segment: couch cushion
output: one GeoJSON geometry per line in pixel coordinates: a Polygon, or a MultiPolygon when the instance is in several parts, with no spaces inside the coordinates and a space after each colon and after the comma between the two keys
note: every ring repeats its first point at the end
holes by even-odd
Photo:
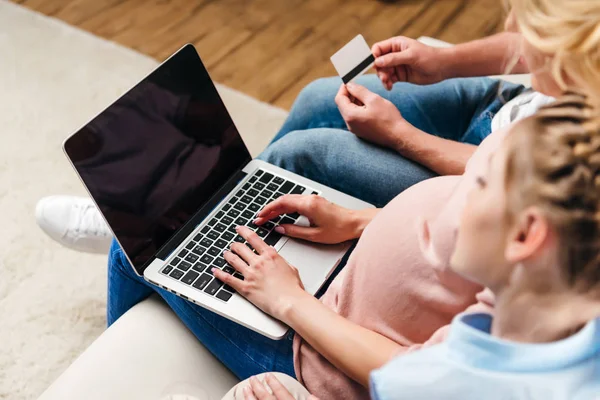
{"type": "Polygon", "coordinates": [[[165,303],[157,297],[151,297],[130,310],[95,341],[40,398],[40,400],[68,400],[72,399],[101,400],[159,400],[175,387],[190,386],[195,395],[203,394],[206,399],[218,400],[238,382],[237,378],[210,353],[180,321],[165,303]]]}

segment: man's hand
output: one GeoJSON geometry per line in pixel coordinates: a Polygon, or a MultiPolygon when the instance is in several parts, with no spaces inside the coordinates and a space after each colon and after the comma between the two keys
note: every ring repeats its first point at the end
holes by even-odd
{"type": "Polygon", "coordinates": [[[366,140],[397,151],[402,148],[407,136],[421,132],[406,121],[394,104],[364,87],[354,83],[341,86],[335,99],[337,105],[350,131],[356,135],[366,140]]]}
{"type": "Polygon", "coordinates": [[[431,84],[439,82],[445,79],[443,73],[444,68],[443,49],[432,47],[410,38],[400,36],[391,38],[375,44],[372,48],[372,53],[376,57],[375,66],[378,76],[387,90],[391,90],[394,83],[399,82],[408,82],[418,84],[431,84]]]}
{"type": "Polygon", "coordinates": [[[365,210],[365,212],[350,210],[334,204],[319,196],[285,195],[269,204],[257,214],[257,219],[253,222],[257,225],[262,225],[272,219],[284,214],[298,213],[306,217],[310,221],[310,226],[306,227],[290,224],[281,225],[275,229],[279,233],[317,243],[332,244],[341,243],[348,240],[358,238],[374,214],[372,210],[365,210]]]}
{"type": "MultiPolygon", "coordinates": [[[[250,385],[244,388],[244,396],[245,400],[295,400],[295,399],[286,387],[272,374],[266,374],[264,383],[262,383],[255,377],[249,378],[250,385]]],[[[307,400],[318,400],[316,397],[311,395],[307,400]]]]}
{"type": "Polygon", "coordinates": [[[225,260],[236,270],[244,276],[244,280],[239,279],[217,268],[213,269],[214,276],[231,287],[263,311],[284,322],[285,313],[293,306],[294,300],[300,298],[305,295],[310,296],[304,289],[297,269],[288,264],[276,251],[273,247],[268,245],[254,232],[247,227],[241,226],[236,229],[239,235],[245,239],[258,254],[254,253],[249,247],[244,244],[235,242],[231,246],[231,250],[224,253],[225,260]]]}

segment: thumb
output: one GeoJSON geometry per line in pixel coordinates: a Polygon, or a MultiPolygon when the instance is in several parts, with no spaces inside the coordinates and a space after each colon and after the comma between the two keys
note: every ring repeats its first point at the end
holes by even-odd
{"type": "Polygon", "coordinates": [[[313,227],[304,227],[296,225],[290,224],[284,224],[275,228],[276,232],[292,237],[306,240],[313,241],[319,231],[319,228],[313,227]]]}
{"type": "Polygon", "coordinates": [[[354,98],[359,100],[361,103],[366,104],[368,99],[374,94],[370,90],[363,86],[351,82],[346,85],[348,91],[354,98]]]}
{"type": "Polygon", "coordinates": [[[383,55],[377,58],[375,62],[376,67],[381,68],[392,68],[403,65],[411,65],[414,61],[414,52],[407,50],[404,51],[396,52],[383,55]]]}

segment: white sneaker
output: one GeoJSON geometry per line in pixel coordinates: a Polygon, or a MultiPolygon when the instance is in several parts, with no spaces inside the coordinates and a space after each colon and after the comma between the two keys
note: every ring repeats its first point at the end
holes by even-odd
{"type": "Polygon", "coordinates": [[[78,251],[92,253],[107,254],[112,241],[112,233],[93,202],[90,198],[71,196],[52,196],[41,199],[37,204],[35,213],[38,225],[47,235],[64,246],[78,251]]]}

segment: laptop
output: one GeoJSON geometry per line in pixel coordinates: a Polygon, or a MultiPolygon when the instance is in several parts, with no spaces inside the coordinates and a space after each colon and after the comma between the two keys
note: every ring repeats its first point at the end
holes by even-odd
{"type": "Polygon", "coordinates": [[[272,339],[283,339],[289,328],[261,311],[211,274],[211,268],[218,268],[243,279],[223,258],[223,252],[234,242],[246,243],[235,231],[235,226],[244,225],[252,229],[298,270],[306,290],[314,295],[333,272],[351,244],[321,245],[285,237],[273,230],[279,224],[291,223],[309,225],[308,219],[299,215],[284,215],[260,227],[253,224],[256,213],[269,203],[286,194],[318,195],[349,209],[362,209],[374,206],[320,184],[257,159],[252,158],[194,47],[186,45],[115,102],[66,140],[63,149],[111,229],[135,272],[151,283],[272,339]]]}

